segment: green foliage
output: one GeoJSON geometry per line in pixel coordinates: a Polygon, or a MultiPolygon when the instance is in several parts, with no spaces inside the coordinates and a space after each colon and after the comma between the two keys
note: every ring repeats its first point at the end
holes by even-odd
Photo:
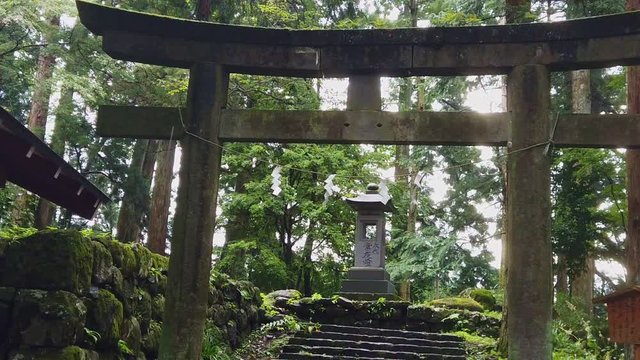
{"type": "Polygon", "coordinates": [[[564,149],[555,158],[552,176],[552,190],[555,196],[553,204],[553,216],[552,241],[555,252],[565,256],[570,279],[583,272],[586,257],[594,255],[598,248],[615,249],[618,235],[624,232],[624,227],[620,220],[625,217],[626,204],[622,203],[625,196],[623,192],[624,173],[620,171],[621,155],[613,151],[590,149],[564,149]]]}
{"type": "Polygon", "coordinates": [[[621,346],[610,343],[607,334],[607,323],[604,317],[596,318],[592,317],[584,312],[582,308],[560,294],[554,307],[556,315],[553,324],[552,331],[554,351],[553,359],[563,360],[576,359],[621,359],[623,350],[621,346]]]}
{"type": "Polygon", "coordinates": [[[472,360],[500,360],[504,359],[495,351],[496,345],[496,339],[480,335],[472,334],[466,331],[457,331],[452,334],[459,336],[464,340],[467,352],[467,359],[472,360]]]}
{"type": "Polygon", "coordinates": [[[260,330],[267,332],[281,332],[294,333],[302,330],[307,328],[303,326],[295,316],[291,315],[284,315],[282,318],[262,325],[260,330]]]}
{"type": "Polygon", "coordinates": [[[454,309],[466,310],[482,312],[484,309],[482,305],[473,299],[469,298],[459,297],[452,297],[450,298],[445,298],[433,300],[428,303],[428,305],[436,307],[442,307],[454,309]]]}
{"type": "Polygon", "coordinates": [[[100,339],[100,333],[99,333],[96,331],[89,329],[85,327],[84,329],[85,333],[87,336],[91,341],[91,343],[95,345],[100,339]]]}
{"type": "Polygon", "coordinates": [[[120,339],[117,343],[118,349],[120,352],[121,353],[127,355],[134,355],[133,351],[129,348],[128,344],[124,340],[120,339]]]}
{"type": "Polygon", "coordinates": [[[5,239],[14,240],[30,236],[36,233],[38,230],[34,228],[26,228],[15,226],[6,226],[1,228],[0,229],[0,238],[5,239]]]}
{"type": "Polygon", "coordinates": [[[212,322],[207,322],[205,326],[202,348],[202,352],[201,356],[203,360],[232,360],[231,352],[226,342],[220,329],[212,322]]]}

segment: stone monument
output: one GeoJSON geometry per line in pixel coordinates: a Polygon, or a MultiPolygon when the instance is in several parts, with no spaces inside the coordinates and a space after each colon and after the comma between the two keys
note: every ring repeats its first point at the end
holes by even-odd
{"type": "Polygon", "coordinates": [[[341,294],[346,297],[369,298],[375,299],[379,297],[396,297],[395,286],[390,281],[389,273],[385,270],[385,212],[390,212],[394,210],[390,197],[386,194],[381,194],[378,184],[368,184],[366,193],[345,201],[357,211],[354,252],[355,265],[348,272],[348,278],[342,283],[341,294]]]}

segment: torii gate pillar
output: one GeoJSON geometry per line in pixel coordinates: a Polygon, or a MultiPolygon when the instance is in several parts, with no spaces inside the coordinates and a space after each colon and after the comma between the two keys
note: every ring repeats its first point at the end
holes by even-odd
{"type": "Polygon", "coordinates": [[[190,69],[187,111],[183,119],[186,130],[198,136],[186,136],[181,140],[182,154],[176,213],[174,220],[165,308],[163,320],[163,329],[158,357],[162,360],[187,359],[199,359],[201,354],[201,342],[192,339],[201,339],[206,316],[207,300],[211,267],[211,258],[215,219],[222,147],[213,144],[219,144],[218,136],[221,109],[225,106],[227,97],[228,74],[221,65],[210,63],[197,63],[190,69]]]}
{"type": "Polygon", "coordinates": [[[508,359],[519,360],[552,359],[551,323],[552,319],[552,254],[550,237],[551,217],[550,190],[550,159],[545,146],[539,146],[523,151],[518,150],[549,141],[551,128],[549,114],[550,90],[548,69],[541,65],[524,65],[515,67],[508,77],[507,89],[508,93],[507,107],[511,115],[510,140],[507,174],[507,240],[508,268],[506,292],[508,315],[508,359]]]}

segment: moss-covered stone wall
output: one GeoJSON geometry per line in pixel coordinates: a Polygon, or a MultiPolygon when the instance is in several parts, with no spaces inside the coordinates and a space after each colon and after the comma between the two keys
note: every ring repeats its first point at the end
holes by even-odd
{"type": "MultiPolygon", "coordinates": [[[[156,359],[159,344],[164,304],[168,258],[150,252],[142,245],[123,244],[106,236],[86,235],[76,231],[47,230],[19,239],[0,239],[0,359],[22,360],[39,359],[51,360],[112,359],[156,359]]],[[[258,311],[261,301],[258,289],[247,282],[235,282],[220,274],[212,274],[210,290],[208,315],[212,325],[218,327],[223,338],[231,347],[236,347],[241,339],[258,325],[258,311]]]]}
{"type": "Polygon", "coordinates": [[[440,301],[429,304],[413,304],[402,301],[389,301],[382,299],[375,301],[356,301],[337,296],[331,298],[313,297],[301,298],[299,293],[289,290],[284,291],[277,291],[267,295],[265,305],[268,309],[265,322],[278,320],[282,315],[293,315],[300,319],[319,323],[397,329],[430,332],[452,332],[464,330],[470,330],[474,333],[482,336],[497,337],[500,325],[500,314],[494,311],[484,311],[481,305],[471,299],[455,298],[466,306],[459,306],[453,301],[440,301]],[[474,302],[478,309],[470,308],[466,302],[474,302]]]}

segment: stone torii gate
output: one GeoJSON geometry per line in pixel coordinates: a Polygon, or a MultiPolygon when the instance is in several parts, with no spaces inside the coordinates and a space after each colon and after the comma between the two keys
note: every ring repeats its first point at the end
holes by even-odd
{"type": "Polygon", "coordinates": [[[509,359],[551,359],[552,279],[552,256],[550,240],[550,163],[545,144],[570,147],[640,147],[640,116],[631,115],[550,115],[549,110],[550,95],[549,72],[640,64],[640,13],[636,12],[555,23],[445,28],[359,30],[288,30],[226,25],[184,20],[126,11],[77,0],[81,22],[95,34],[103,36],[103,50],[117,59],[190,69],[187,109],[103,106],[99,109],[98,126],[101,136],[169,139],[170,135],[181,140],[183,153],[169,272],[161,349],[161,359],[197,359],[200,355],[200,343],[206,305],[221,150],[216,144],[232,141],[277,142],[473,145],[508,146],[508,181],[507,228],[508,255],[513,265],[509,270],[507,291],[509,359]],[[379,76],[451,76],[472,74],[508,74],[508,112],[491,114],[419,112],[380,112],[379,76]],[[235,73],[300,77],[349,77],[348,111],[262,111],[225,109],[228,74],[235,73]]]}

